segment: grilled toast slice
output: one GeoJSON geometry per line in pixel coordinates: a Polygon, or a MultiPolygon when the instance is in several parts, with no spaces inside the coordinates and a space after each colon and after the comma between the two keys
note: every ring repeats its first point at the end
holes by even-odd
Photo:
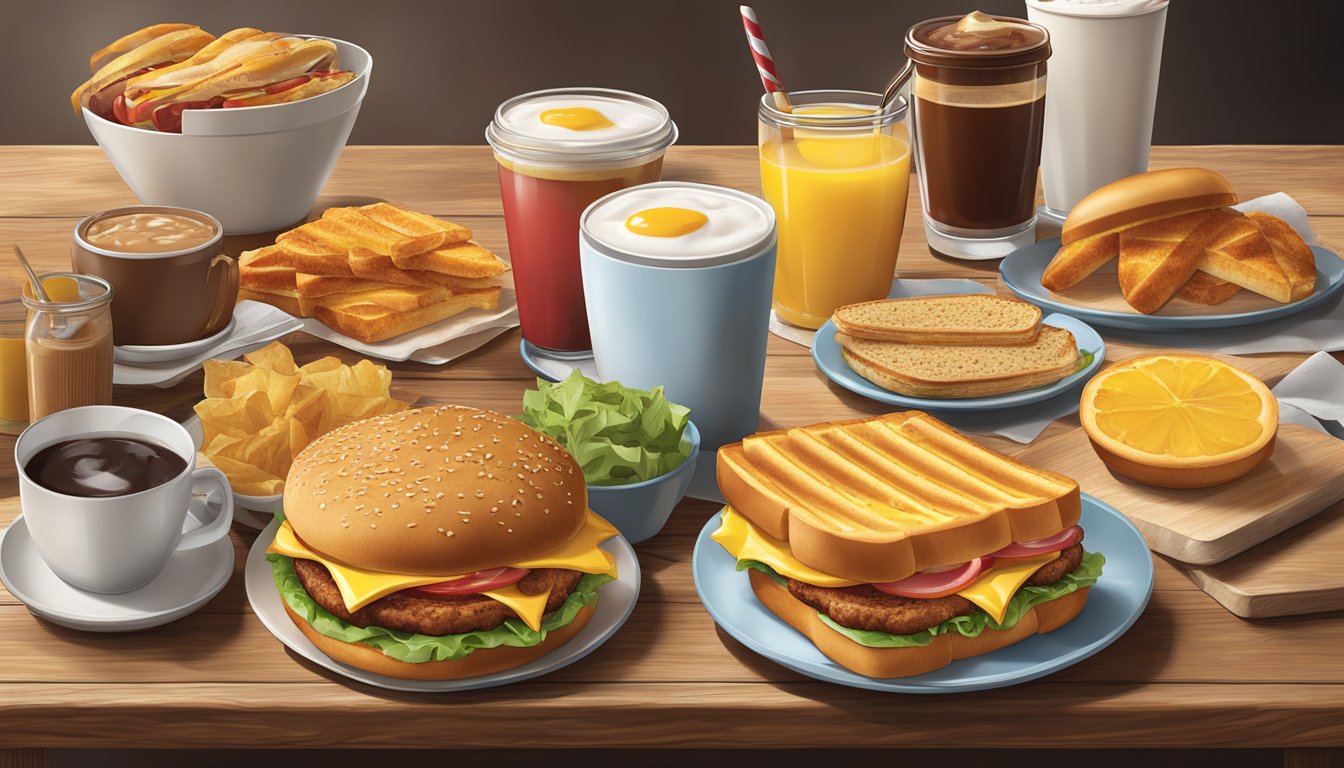
{"type": "MultiPolygon", "coordinates": [[[[385,275],[390,279],[382,281],[364,277],[345,277],[296,273],[295,286],[300,296],[311,299],[332,295],[382,289],[435,286],[455,290],[493,287],[499,285],[498,279],[474,279],[454,278],[433,273],[431,279],[419,279],[421,272],[396,272],[385,275]]],[[[390,258],[378,255],[374,257],[381,259],[390,258]]]]}
{"type": "Polygon", "coordinates": [[[437,286],[410,287],[406,286],[389,286],[344,293],[333,294],[317,297],[307,297],[300,293],[298,297],[300,306],[305,316],[314,316],[316,307],[325,307],[331,309],[344,309],[361,305],[374,305],[398,312],[408,312],[448,300],[454,294],[449,289],[437,286]]]}
{"type": "Polygon", "coordinates": [[[1240,286],[1212,276],[1201,270],[1197,270],[1193,276],[1181,287],[1176,297],[1193,303],[1210,306],[1219,304],[1231,298],[1241,290],[1240,286]]]}
{"type": "Polygon", "coordinates": [[[845,362],[860,375],[887,390],[914,397],[943,398],[978,397],[1017,391],[1054,382],[1078,370],[1079,353],[1072,332],[1052,326],[1041,326],[1036,341],[1025,345],[927,345],[857,339],[844,334],[836,334],[845,362]]]}
{"type": "Polygon", "coordinates": [[[1215,209],[1208,211],[1200,211],[1162,219],[1128,229],[1121,233],[1118,278],[1124,298],[1135,309],[1147,315],[1158,311],[1189,281],[1203,260],[1206,248],[1233,217],[1227,209],[1215,209]]]}
{"type": "Polygon", "coordinates": [[[281,247],[273,245],[241,253],[239,259],[239,283],[241,287],[259,291],[293,291],[296,287],[296,274],[292,260],[287,252],[281,247]]]}
{"type": "Polygon", "coordinates": [[[952,295],[880,300],[847,305],[836,309],[832,318],[841,333],[854,338],[908,343],[958,345],[1029,344],[1035,340],[1040,329],[1041,309],[1022,300],[989,294],[956,294],[952,295]]]}
{"type": "Polygon", "coordinates": [[[393,263],[400,269],[433,272],[461,278],[486,278],[501,275],[507,270],[507,265],[494,253],[475,243],[462,242],[428,251],[406,254],[392,254],[393,263]]]}
{"type": "Polygon", "coordinates": [[[237,300],[251,300],[271,305],[295,317],[304,317],[296,292],[270,291],[261,291],[240,287],[237,300]]]}
{"type": "Polygon", "coordinates": [[[424,285],[438,285],[456,288],[479,287],[488,287],[500,284],[497,277],[462,277],[434,271],[415,269],[404,269],[396,265],[392,256],[378,253],[362,248],[355,248],[350,253],[347,262],[354,275],[373,281],[415,286],[424,285]]]}
{"type": "Polygon", "coordinates": [[[1030,467],[975,443],[926,413],[907,411],[869,418],[758,434],[718,450],[717,482],[731,506],[771,537],[787,541],[794,556],[807,565],[841,578],[871,583],[899,580],[928,568],[961,563],[1011,543],[1046,537],[1076,523],[1081,509],[1078,483],[1057,473],[1030,467]]]}
{"type": "Polygon", "coordinates": [[[356,210],[379,224],[410,238],[442,233],[444,237],[436,248],[467,241],[472,238],[472,232],[469,228],[428,215],[399,208],[383,201],[369,205],[361,206],[356,210]]]}
{"type": "Polygon", "coordinates": [[[1271,245],[1276,261],[1288,279],[1290,287],[1290,301],[1297,301],[1311,295],[1315,290],[1316,272],[1314,254],[1298,232],[1285,221],[1273,215],[1261,212],[1251,212],[1245,216],[1260,229],[1271,245]]]}
{"type": "Polygon", "coordinates": [[[500,289],[496,287],[470,290],[453,294],[446,300],[409,311],[396,311],[375,303],[360,303],[338,307],[317,306],[313,308],[314,317],[332,329],[365,343],[374,343],[413,331],[468,310],[477,308],[490,310],[498,308],[500,289]]]}
{"type": "Polygon", "coordinates": [[[1275,255],[1272,247],[1259,226],[1245,215],[1230,209],[1221,209],[1230,217],[1206,247],[1199,268],[1211,275],[1282,303],[1287,303],[1291,298],[1291,286],[1275,255]]]}
{"type": "Polygon", "coordinates": [[[1119,255],[1120,241],[1120,231],[1114,231],[1094,235],[1063,245],[1049,263],[1042,275],[1041,285],[1051,291],[1062,291],[1080,282],[1105,264],[1119,255]]]}

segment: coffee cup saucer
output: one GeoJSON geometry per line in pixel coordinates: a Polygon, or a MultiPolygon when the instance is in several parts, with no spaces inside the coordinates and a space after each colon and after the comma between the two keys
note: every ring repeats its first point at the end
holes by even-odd
{"type": "Polygon", "coordinates": [[[523,338],[520,342],[520,356],[527,367],[539,376],[549,381],[556,382],[564,379],[576,368],[590,379],[599,380],[595,362],[591,351],[568,352],[558,352],[545,349],[532,344],[523,338]]]}
{"type": "Polygon", "coordinates": [[[6,588],[36,616],[57,625],[77,630],[99,632],[133,632],[163,625],[191,614],[211,600],[228,582],[233,572],[235,557],[232,540],[227,536],[207,546],[173,553],[163,571],[146,587],[125,594],[103,595],[80,590],[61,580],[45,563],[35,547],[25,520],[21,514],[0,536],[0,579],[6,588]]]}
{"type": "Polygon", "coordinates": [[[235,330],[236,318],[231,316],[226,326],[213,335],[193,341],[169,345],[122,345],[114,347],[114,361],[124,364],[152,364],[176,361],[190,357],[209,349],[229,336],[235,330]]]}

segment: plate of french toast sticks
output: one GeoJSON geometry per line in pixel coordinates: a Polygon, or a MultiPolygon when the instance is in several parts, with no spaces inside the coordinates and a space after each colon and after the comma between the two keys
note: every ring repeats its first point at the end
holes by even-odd
{"type": "Polygon", "coordinates": [[[267,303],[297,317],[314,319],[342,336],[369,345],[414,332],[474,310],[500,311],[502,293],[513,302],[507,263],[475,241],[467,227],[381,202],[363,206],[328,208],[321,217],[276,236],[276,243],[240,254],[240,298],[267,303]]]}
{"type": "Polygon", "coordinates": [[[704,525],[693,552],[693,577],[699,596],[718,625],[750,649],[786,667],[815,678],[854,687],[905,693],[945,693],[995,688],[1035,679],[1069,666],[1105,648],[1132,626],[1147,604],[1154,582],[1153,559],[1136,527],[1112,507],[1084,493],[1071,478],[1017,461],[976,443],[924,412],[904,411],[874,417],[758,433],[718,451],[718,480],[728,505],[704,525]]]}
{"type": "Polygon", "coordinates": [[[977,293],[890,299],[841,306],[814,336],[813,357],[820,371],[838,385],[875,401],[903,407],[945,411],[990,410],[1026,405],[1057,396],[1092,375],[1103,362],[1106,347],[1100,336],[1082,321],[1057,313],[1043,318],[1041,308],[1016,298],[977,293]]]}
{"type": "Polygon", "coordinates": [[[1344,284],[1344,259],[1323,248],[1307,244],[1299,232],[1282,219],[1264,212],[1243,213],[1232,208],[1239,199],[1225,178],[1215,172],[1197,167],[1147,172],[1118,180],[1091,193],[1070,212],[1059,239],[1044,240],[1010,254],[1000,265],[1002,280],[1016,295],[1050,310],[1065,312],[1094,324],[1131,329],[1194,329],[1254,324],[1303,311],[1333,296],[1344,284]]]}

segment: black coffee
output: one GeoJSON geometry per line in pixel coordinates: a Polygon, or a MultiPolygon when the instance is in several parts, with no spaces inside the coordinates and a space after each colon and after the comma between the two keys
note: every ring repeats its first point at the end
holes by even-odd
{"type": "Polygon", "coordinates": [[[77,497],[115,497],[141,492],[159,486],[180,475],[187,466],[186,460],[175,452],[163,446],[139,439],[118,437],[97,437],[63,441],[44,448],[32,457],[24,468],[28,476],[46,490],[77,497]]]}

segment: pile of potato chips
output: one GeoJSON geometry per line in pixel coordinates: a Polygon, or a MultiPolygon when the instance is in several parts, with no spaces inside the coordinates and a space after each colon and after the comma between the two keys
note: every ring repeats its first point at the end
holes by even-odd
{"type": "Polygon", "coordinates": [[[202,453],[228,477],[235,492],[253,497],[282,494],[287,473],[295,457],[318,436],[356,420],[409,408],[409,404],[389,397],[392,374],[386,367],[362,360],[352,367],[331,356],[297,367],[289,349],[278,342],[244,356],[247,362],[211,360],[205,363],[204,400],[194,406],[204,429],[202,453]]]}

